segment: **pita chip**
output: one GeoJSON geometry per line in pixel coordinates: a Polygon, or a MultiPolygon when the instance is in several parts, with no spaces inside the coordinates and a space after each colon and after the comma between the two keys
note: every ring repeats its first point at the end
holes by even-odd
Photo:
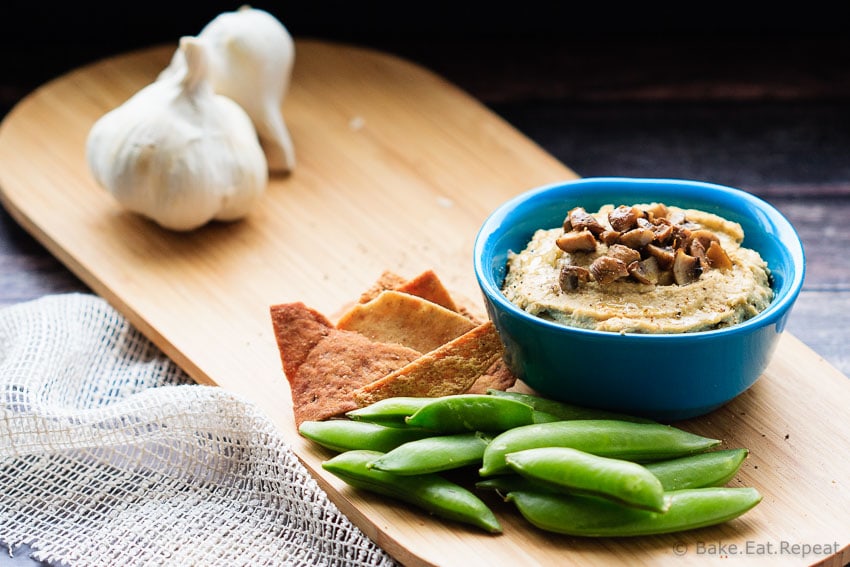
{"type": "Polygon", "coordinates": [[[486,394],[489,389],[506,390],[514,386],[517,380],[516,376],[508,367],[503,357],[500,356],[473,384],[466,393],[475,394],[486,394]]]}
{"type": "Polygon", "coordinates": [[[394,289],[398,291],[426,299],[451,311],[457,312],[458,309],[448,290],[444,287],[441,281],[433,270],[428,270],[414,278],[398,285],[394,289]]]}
{"type": "Polygon", "coordinates": [[[464,393],[502,356],[503,348],[493,323],[489,321],[476,327],[457,338],[422,356],[382,378],[355,390],[354,399],[359,406],[365,406],[385,398],[400,396],[425,397],[434,397],[464,393]]]}
{"type": "Polygon", "coordinates": [[[404,284],[406,281],[402,276],[390,271],[384,271],[379,277],[373,285],[369,289],[362,293],[358,301],[360,303],[365,303],[375,298],[383,291],[394,289],[404,284]]]}
{"type": "Polygon", "coordinates": [[[276,305],[271,308],[273,325],[285,373],[290,385],[296,426],[307,420],[322,420],[342,414],[357,407],[353,397],[354,390],[378,379],[418,358],[421,353],[400,345],[377,343],[357,333],[335,329],[324,316],[301,303],[276,305]]]}
{"type": "Polygon", "coordinates": [[[385,290],[372,300],[365,303],[356,305],[340,318],[336,325],[337,329],[357,332],[377,342],[400,344],[423,353],[432,351],[474,328],[475,324],[464,316],[423,298],[394,290],[385,290]]]}
{"type": "Polygon", "coordinates": [[[324,315],[300,302],[272,305],[270,311],[273,329],[284,371],[287,376],[294,376],[309,353],[319,341],[331,332],[333,325],[324,315]]]}

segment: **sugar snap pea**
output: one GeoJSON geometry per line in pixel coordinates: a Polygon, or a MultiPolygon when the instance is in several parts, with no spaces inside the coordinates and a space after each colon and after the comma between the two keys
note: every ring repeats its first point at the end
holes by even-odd
{"type": "Polygon", "coordinates": [[[597,496],[629,506],[657,512],[665,512],[668,504],[665,499],[663,486],[657,477],[640,464],[625,460],[599,456],[566,447],[541,447],[505,454],[505,461],[511,469],[525,477],[557,489],[575,493],[597,496]]]}
{"type": "Polygon", "coordinates": [[[738,517],[756,506],[763,498],[755,488],[707,487],[666,492],[666,496],[670,503],[666,512],[660,513],[625,507],[596,497],[570,495],[517,490],[508,494],[505,499],[514,503],[522,516],[532,524],[543,530],[577,536],[598,537],[614,537],[637,536],[675,532],[699,528],[722,523],[738,517]]]}
{"type": "Polygon", "coordinates": [[[713,486],[720,486],[728,482],[739,469],[748,454],[748,450],[743,448],[738,448],[705,452],[657,462],[647,463],[646,468],[658,478],[666,491],[713,486]]]}
{"type": "Polygon", "coordinates": [[[382,399],[367,406],[347,412],[346,416],[353,420],[374,422],[388,425],[397,424],[403,425],[405,418],[411,415],[424,405],[431,402],[434,398],[420,397],[408,397],[401,396],[382,399]]]}
{"type": "Polygon", "coordinates": [[[324,421],[303,421],[299,427],[299,434],[326,448],[339,452],[357,449],[366,449],[385,452],[391,450],[404,443],[434,435],[431,432],[413,427],[393,427],[367,422],[361,422],[345,419],[333,419],[324,421]]]}
{"type": "Polygon", "coordinates": [[[643,423],[652,423],[653,421],[646,418],[615,412],[585,407],[549,399],[535,395],[517,392],[512,392],[495,389],[488,389],[487,393],[491,395],[513,399],[530,405],[535,409],[555,416],[560,420],[587,419],[613,419],[643,423]]]}
{"type": "MultiPolygon", "coordinates": [[[[721,486],[728,482],[737,472],[748,454],[748,450],[743,448],[710,451],[662,461],[651,462],[643,465],[659,479],[665,491],[716,486],[721,486]]],[[[481,490],[494,490],[504,494],[515,490],[532,491],[558,491],[549,486],[517,474],[505,474],[492,476],[476,482],[475,487],[481,490]]]]}
{"type": "Polygon", "coordinates": [[[479,475],[484,476],[509,472],[509,468],[505,461],[505,454],[526,449],[551,446],[569,447],[601,456],[638,461],[664,460],[705,451],[719,444],[719,440],[703,437],[671,426],[654,423],[636,423],[619,420],[567,420],[516,427],[498,434],[488,446],[483,457],[479,475]]]}
{"type": "Polygon", "coordinates": [[[496,517],[483,501],[470,491],[436,474],[401,476],[371,468],[368,465],[381,456],[380,452],[359,450],[344,452],[322,463],[323,468],[353,487],[369,491],[406,502],[440,517],[472,525],[491,533],[499,533],[503,530],[496,517]]]}
{"type": "Polygon", "coordinates": [[[482,394],[459,394],[436,398],[420,408],[412,415],[406,419],[406,424],[440,433],[456,433],[477,431],[500,432],[524,425],[534,424],[539,418],[532,407],[519,401],[482,394]]]}
{"type": "Polygon", "coordinates": [[[401,475],[424,474],[456,469],[481,463],[484,451],[491,438],[481,433],[460,433],[462,434],[439,435],[405,443],[388,452],[368,465],[376,469],[401,475]]]}
{"type": "Polygon", "coordinates": [[[514,491],[553,492],[563,492],[518,474],[503,474],[490,477],[480,480],[475,483],[475,488],[479,490],[492,490],[504,495],[514,491]]]}

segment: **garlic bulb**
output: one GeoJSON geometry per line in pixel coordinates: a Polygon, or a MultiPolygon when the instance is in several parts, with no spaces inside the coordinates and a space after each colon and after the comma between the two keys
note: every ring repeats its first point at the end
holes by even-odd
{"type": "Polygon", "coordinates": [[[102,116],[90,130],[86,145],[87,160],[95,180],[112,194],[125,208],[148,217],[168,229],[186,231],[202,226],[212,220],[233,221],[245,216],[264,192],[268,181],[267,163],[250,118],[238,104],[224,96],[214,93],[207,76],[207,62],[204,46],[195,38],[185,37],[180,40],[179,51],[185,62],[182,73],[175,72],[146,86],[121,105],[102,116]]]}
{"type": "MultiPolygon", "coordinates": [[[[207,45],[210,58],[210,80],[216,93],[229,97],[242,106],[251,118],[265,152],[269,168],[273,172],[289,172],[295,168],[295,153],[291,137],[282,114],[282,105],[288,90],[294,59],[294,41],[284,25],[268,12],[245,5],[235,11],[219,14],[202,29],[198,36],[207,45]]],[[[166,75],[183,66],[182,58],[178,52],[163,74],[166,75]]]]}

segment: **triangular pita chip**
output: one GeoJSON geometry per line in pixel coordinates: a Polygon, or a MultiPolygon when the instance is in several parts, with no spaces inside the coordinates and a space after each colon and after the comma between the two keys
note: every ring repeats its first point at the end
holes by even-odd
{"type": "Polygon", "coordinates": [[[466,317],[430,301],[403,292],[392,290],[385,290],[369,302],[356,305],[340,318],[336,325],[337,329],[357,332],[377,342],[401,344],[423,353],[432,351],[472,329],[475,325],[466,317]]]}
{"type": "Polygon", "coordinates": [[[397,285],[394,290],[420,297],[454,312],[458,311],[457,307],[446,288],[433,270],[429,270],[424,272],[412,279],[397,285]]]}
{"type": "Polygon", "coordinates": [[[402,276],[390,271],[385,271],[380,275],[378,279],[369,289],[362,293],[358,301],[360,303],[365,303],[373,299],[383,291],[397,288],[405,283],[406,281],[402,276]]]}
{"type": "Polygon", "coordinates": [[[365,406],[385,398],[400,396],[429,397],[457,394],[465,392],[502,356],[503,348],[493,323],[488,321],[433,351],[427,353],[401,368],[378,380],[362,387],[354,392],[354,398],[359,406],[365,406]]]}
{"type": "Polygon", "coordinates": [[[488,389],[505,390],[514,386],[517,381],[517,377],[508,367],[503,357],[500,356],[483,375],[479,377],[466,393],[475,394],[486,394],[488,389]]]}
{"type": "Polygon", "coordinates": [[[353,391],[386,375],[419,357],[420,353],[400,345],[376,343],[357,333],[337,330],[321,315],[300,303],[278,305],[271,307],[273,324],[285,374],[290,384],[296,427],[306,420],[322,420],[342,414],[357,407],[353,397],[353,391]]]}
{"type": "Polygon", "coordinates": [[[333,329],[333,325],[324,315],[300,302],[273,305],[269,308],[274,332],[284,371],[287,376],[294,376],[314,346],[333,329]]]}

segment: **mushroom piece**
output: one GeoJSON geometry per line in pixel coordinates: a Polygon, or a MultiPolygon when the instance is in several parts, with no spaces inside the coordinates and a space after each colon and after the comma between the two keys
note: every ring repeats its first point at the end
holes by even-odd
{"type": "Polygon", "coordinates": [[[684,246],[689,240],[691,233],[691,231],[679,224],[672,223],[672,233],[668,243],[674,248],[679,248],[684,246]]]}
{"type": "Polygon", "coordinates": [[[706,251],[706,256],[711,267],[715,269],[726,270],[732,268],[733,264],[728,255],[719,242],[712,242],[706,251]]]}
{"type": "Polygon", "coordinates": [[[641,256],[639,251],[622,244],[612,244],[607,251],[607,255],[621,260],[628,265],[641,259],[641,256]]]}
{"type": "Polygon", "coordinates": [[[619,232],[612,230],[606,230],[598,235],[599,240],[605,244],[609,246],[617,243],[621,234],[619,232]]]}
{"type": "Polygon", "coordinates": [[[615,231],[622,232],[628,231],[636,226],[638,219],[642,217],[643,213],[634,207],[629,207],[624,205],[620,205],[608,213],[608,220],[611,226],[615,231]]]}
{"type": "Polygon", "coordinates": [[[692,283],[698,279],[702,273],[702,269],[699,259],[686,253],[681,249],[677,249],[672,269],[674,281],[677,285],[686,285],[692,283]]]}
{"type": "MultiPolygon", "coordinates": [[[[701,267],[704,272],[710,269],[710,264],[706,254],[706,250],[701,240],[695,239],[691,243],[688,249],[690,251],[690,255],[698,259],[701,267]]],[[[685,248],[681,249],[685,251],[685,248]]]]}
{"type": "Polygon", "coordinates": [[[703,229],[692,231],[688,231],[688,233],[682,244],[682,246],[685,250],[693,255],[694,253],[693,248],[698,245],[702,246],[703,250],[707,250],[712,242],[720,243],[718,236],[709,230],[703,229]]]}
{"type": "Polygon", "coordinates": [[[647,208],[644,212],[651,222],[655,222],[662,219],[666,219],[669,211],[665,205],[661,203],[654,203],[647,208]]]}
{"type": "Polygon", "coordinates": [[[580,266],[568,265],[564,265],[561,269],[559,275],[559,285],[562,291],[575,291],[582,283],[586,283],[590,278],[590,273],[588,269],[580,266]]]}
{"type": "Polygon", "coordinates": [[[636,223],[637,227],[644,228],[650,228],[650,229],[654,228],[654,224],[648,218],[644,217],[641,217],[637,218],[636,223]]]}
{"type": "Polygon", "coordinates": [[[677,212],[670,213],[667,217],[671,224],[676,225],[682,225],[686,221],[686,217],[684,211],[675,211],[677,212]]]}
{"type": "Polygon", "coordinates": [[[584,208],[580,207],[576,207],[569,212],[567,218],[573,230],[579,230],[586,229],[595,235],[600,234],[605,230],[604,226],[598,222],[594,216],[586,212],[584,208]]]}
{"type": "Polygon", "coordinates": [[[655,234],[651,229],[645,228],[634,228],[622,234],[619,239],[620,243],[631,248],[638,249],[650,244],[655,238],[655,234]]]}
{"type": "Polygon", "coordinates": [[[666,246],[660,246],[653,244],[649,244],[644,249],[651,257],[655,257],[661,270],[667,270],[672,268],[675,258],[675,252],[673,248],[666,246]]]}
{"type": "Polygon", "coordinates": [[[651,256],[643,260],[631,262],[628,266],[628,271],[631,276],[639,282],[648,285],[655,285],[659,283],[661,271],[658,266],[658,261],[651,256]]]}
{"type": "Polygon", "coordinates": [[[556,240],[556,245],[562,250],[566,252],[571,252],[582,251],[587,252],[595,250],[597,245],[594,235],[588,230],[574,231],[566,232],[556,240]]]}
{"type": "Polygon", "coordinates": [[[666,219],[661,218],[657,220],[652,227],[655,237],[654,242],[665,244],[669,242],[674,233],[673,225],[666,219]]]}
{"type": "Polygon", "coordinates": [[[590,273],[596,282],[603,284],[607,284],[629,275],[627,264],[621,260],[608,256],[601,256],[593,261],[589,267],[590,273]]]}

